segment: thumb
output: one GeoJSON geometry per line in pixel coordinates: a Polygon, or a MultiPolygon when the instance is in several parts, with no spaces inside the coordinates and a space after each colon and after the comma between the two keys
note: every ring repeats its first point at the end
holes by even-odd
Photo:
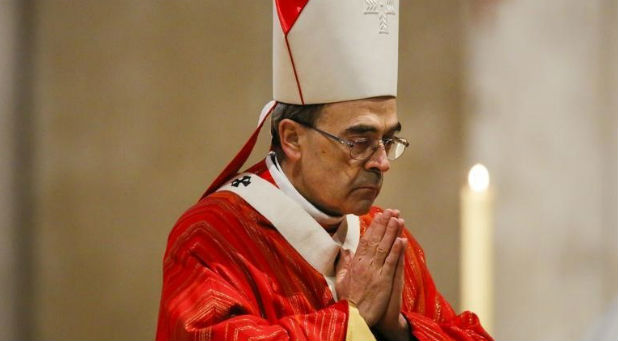
{"type": "Polygon", "coordinates": [[[336,266],[336,282],[342,281],[345,277],[348,271],[350,262],[352,258],[350,250],[345,249],[341,249],[339,255],[338,260],[336,266]]]}

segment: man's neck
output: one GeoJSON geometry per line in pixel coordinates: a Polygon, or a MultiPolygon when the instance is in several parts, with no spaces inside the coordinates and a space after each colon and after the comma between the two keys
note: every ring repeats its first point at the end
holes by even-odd
{"type": "Polygon", "coordinates": [[[284,193],[297,202],[319,223],[328,231],[331,231],[337,228],[346,216],[338,214],[334,214],[325,210],[314,203],[310,200],[298,189],[303,187],[295,184],[294,169],[286,162],[279,163],[274,153],[267,156],[267,164],[269,167],[270,172],[278,186],[284,193]]]}

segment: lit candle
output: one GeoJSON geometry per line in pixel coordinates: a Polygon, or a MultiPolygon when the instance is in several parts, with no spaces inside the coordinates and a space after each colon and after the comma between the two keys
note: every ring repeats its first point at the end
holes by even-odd
{"type": "Polygon", "coordinates": [[[461,191],[461,263],[460,274],[461,296],[461,309],[475,312],[488,332],[492,332],[493,322],[493,255],[492,206],[493,196],[489,184],[489,173],[486,167],[480,164],[476,164],[471,169],[468,175],[468,183],[461,191]]]}

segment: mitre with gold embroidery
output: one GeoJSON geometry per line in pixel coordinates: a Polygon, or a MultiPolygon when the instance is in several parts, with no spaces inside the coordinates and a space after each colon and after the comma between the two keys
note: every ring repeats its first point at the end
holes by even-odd
{"type": "Polygon", "coordinates": [[[304,104],[327,103],[389,95],[395,97],[397,88],[398,50],[398,1],[394,0],[276,0],[273,15],[273,94],[276,101],[293,104],[304,104]]]}
{"type": "Polygon", "coordinates": [[[263,109],[256,129],[242,148],[204,193],[203,197],[215,191],[238,172],[252,151],[263,123],[277,102],[300,105],[337,102],[383,96],[396,96],[398,63],[398,0],[274,0],[273,13],[273,99],[263,109]]]}

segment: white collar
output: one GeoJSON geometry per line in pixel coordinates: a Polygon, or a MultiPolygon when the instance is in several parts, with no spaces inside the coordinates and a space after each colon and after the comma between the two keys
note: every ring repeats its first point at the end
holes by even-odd
{"type": "Polygon", "coordinates": [[[345,216],[332,216],[325,213],[316,207],[303,196],[298,191],[289,180],[279,164],[275,152],[270,152],[266,158],[266,164],[270,173],[280,190],[296,202],[310,215],[319,223],[323,226],[331,226],[339,224],[344,220],[345,216]]]}
{"type": "Polygon", "coordinates": [[[281,234],[302,257],[318,271],[325,276],[326,280],[334,295],[335,260],[341,248],[355,252],[360,236],[360,222],[359,217],[349,213],[332,237],[297,203],[271,183],[252,173],[242,173],[217,190],[220,191],[229,191],[237,194],[274,225],[281,234]]]}

